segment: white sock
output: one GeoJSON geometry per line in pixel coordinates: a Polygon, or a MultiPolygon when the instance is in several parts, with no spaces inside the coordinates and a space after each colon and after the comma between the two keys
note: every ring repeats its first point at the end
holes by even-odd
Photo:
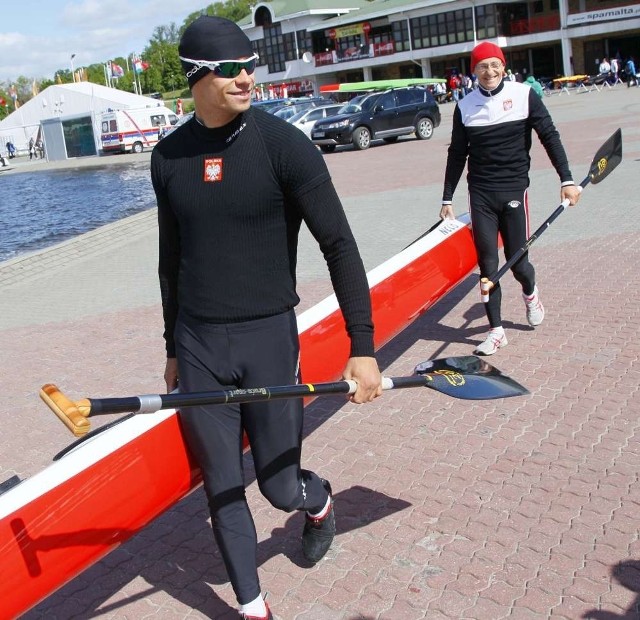
{"type": "Polygon", "coordinates": [[[499,326],[499,327],[492,328],[490,329],[490,333],[500,336],[504,335],[504,330],[503,326],[499,326]]]}
{"type": "Polygon", "coordinates": [[[313,514],[309,512],[306,513],[310,516],[310,517],[316,519],[320,519],[327,515],[330,507],[331,499],[330,495],[327,499],[326,503],[322,510],[320,512],[313,514]]]}
{"type": "Polygon", "coordinates": [[[533,301],[536,296],[537,296],[538,292],[537,288],[538,287],[534,286],[534,289],[531,295],[527,295],[523,293],[523,296],[526,301],[533,301]]]}
{"type": "Polygon", "coordinates": [[[251,616],[262,617],[266,618],[267,614],[267,610],[264,599],[261,594],[258,597],[249,603],[241,605],[241,612],[251,616]]]}

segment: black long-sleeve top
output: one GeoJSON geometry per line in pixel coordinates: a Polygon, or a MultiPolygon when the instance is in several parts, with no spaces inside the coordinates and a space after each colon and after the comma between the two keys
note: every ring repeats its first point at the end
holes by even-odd
{"type": "Polygon", "coordinates": [[[323,251],[351,341],[351,356],[374,356],[370,295],[365,272],[355,240],[323,159],[315,146],[298,129],[270,114],[252,108],[222,128],[207,129],[194,118],[160,141],[151,155],[151,177],[157,200],[159,229],[159,273],[165,328],[164,334],[168,357],[175,357],[173,334],[178,310],[205,321],[216,323],[240,322],[275,315],[289,310],[299,303],[296,287],[296,267],[299,229],[303,220],[323,251]]]}
{"type": "Polygon", "coordinates": [[[525,190],[529,185],[530,154],[532,129],[536,132],[564,186],[573,184],[566,154],[557,131],[547,109],[538,95],[529,86],[515,82],[504,80],[494,91],[487,91],[481,88],[474,90],[458,102],[453,117],[452,133],[446,168],[442,202],[446,204],[450,203],[468,158],[468,188],[488,189],[525,190]]]}

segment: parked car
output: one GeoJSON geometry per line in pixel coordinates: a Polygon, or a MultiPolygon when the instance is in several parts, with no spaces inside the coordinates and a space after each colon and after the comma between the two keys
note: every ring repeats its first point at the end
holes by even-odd
{"type": "Polygon", "coordinates": [[[258,100],[252,101],[251,105],[261,109],[267,112],[272,112],[287,104],[287,103],[291,101],[287,98],[280,98],[276,99],[270,99],[258,100]]]}
{"type": "Polygon", "coordinates": [[[318,120],[324,119],[330,116],[337,114],[344,104],[329,103],[325,105],[301,110],[291,117],[286,120],[300,129],[310,138],[312,128],[318,120]]]}
{"type": "Polygon", "coordinates": [[[317,121],[311,132],[311,140],[325,152],[333,152],[337,145],[352,144],[357,151],[369,148],[372,140],[381,139],[388,143],[395,142],[400,136],[414,133],[417,139],[424,140],[431,138],[435,127],[440,126],[441,118],[439,107],[432,94],[423,87],[412,86],[365,94],[355,97],[341,109],[338,115],[317,121]]]}
{"type": "Polygon", "coordinates": [[[178,121],[178,122],[171,126],[167,127],[161,137],[164,138],[171,133],[181,126],[188,122],[193,116],[195,112],[190,112],[183,115],[178,121]]]}

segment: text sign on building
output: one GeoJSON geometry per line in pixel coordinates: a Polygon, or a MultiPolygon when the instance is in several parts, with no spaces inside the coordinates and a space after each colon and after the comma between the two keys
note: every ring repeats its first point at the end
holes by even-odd
{"type": "Polygon", "coordinates": [[[640,5],[632,5],[630,6],[613,8],[587,12],[571,14],[567,16],[567,26],[581,25],[605,21],[634,18],[635,17],[640,17],[640,5]]]}
{"type": "Polygon", "coordinates": [[[363,22],[342,27],[330,29],[328,33],[331,39],[336,39],[365,34],[366,37],[370,31],[371,27],[368,22],[363,22]]]}

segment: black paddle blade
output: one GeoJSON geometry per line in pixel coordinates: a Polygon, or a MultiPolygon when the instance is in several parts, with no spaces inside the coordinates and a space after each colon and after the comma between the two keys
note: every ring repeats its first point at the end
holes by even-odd
{"type": "Polygon", "coordinates": [[[436,359],[421,363],[415,369],[416,374],[429,377],[426,386],[452,397],[469,400],[483,400],[503,398],[526,395],[530,392],[519,383],[507,376],[484,360],[476,356],[464,356],[436,359]]]}
{"type": "Polygon", "coordinates": [[[600,148],[594,157],[589,172],[589,176],[591,184],[597,184],[606,178],[618,165],[622,159],[622,135],[620,127],[600,148]]]}

